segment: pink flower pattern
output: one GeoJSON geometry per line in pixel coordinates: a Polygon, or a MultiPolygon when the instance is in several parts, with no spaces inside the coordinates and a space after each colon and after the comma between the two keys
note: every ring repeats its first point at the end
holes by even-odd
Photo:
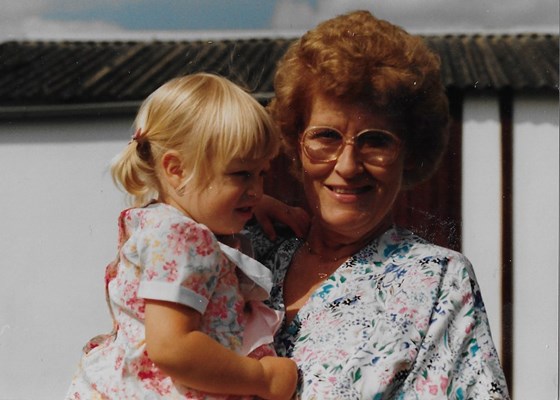
{"type": "MultiPolygon", "coordinates": [[[[179,302],[181,290],[188,289],[189,294],[183,305],[195,307],[201,298],[209,302],[204,311],[201,330],[225,346],[235,351],[239,350],[242,343],[242,334],[246,321],[243,312],[244,300],[239,288],[235,265],[223,255],[215,237],[205,226],[196,223],[171,206],[160,204],[152,204],[144,208],[124,210],[119,217],[119,256],[116,262],[110,264],[106,271],[106,287],[115,322],[115,331],[107,335],[100,335],[86,345],[79,367],[74,376],[66,398],[75,400],[96,398],[105,399],[224,399],[232,397],[211,395],[177,385],[152,362],[146,352],[144,322],[145,299],[137,295],[143,286],[150,288],[150,298],[179,302]],[[199,296],[193,300],[190,296],[199,296]]],[[[274,353],[270,346],[269,351],[260,350],[262,355],[270,355],[274,353]]]]}
{"type": "MultiPolygon", "coordinates": [[[[166,262],[163,267],[163,270],[167,272],[166,281],[169,282],[173,282],[177,280],[177,263],[175,260],[168,262],[166,262]]],[[[145,273],[149,274],[152,270],[149,270],[149,271],[145,273]]]]}

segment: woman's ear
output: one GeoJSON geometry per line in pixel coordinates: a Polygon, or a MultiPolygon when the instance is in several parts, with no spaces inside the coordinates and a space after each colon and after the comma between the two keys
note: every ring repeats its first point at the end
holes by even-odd
{"type": "Polygon", "coordinates": [[[180,155],[178,151],[172,150],[168,150],[162,157],[161,162],[163,175],[167,182],[173,189],[177,189],[184,181],[186,177],[186,172],[180,155]]]}

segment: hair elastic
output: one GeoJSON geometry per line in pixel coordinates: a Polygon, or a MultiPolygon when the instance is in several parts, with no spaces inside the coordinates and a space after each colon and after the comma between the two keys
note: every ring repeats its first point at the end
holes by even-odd
{"type": "Polygon", "coordinates": [[[129,144],[134,141],[137,143],[136,150],[139,156],[143,161],[148,162],[151,160],[151,148],[150,143],[145,137],[144,133],[142,132],[141,128],[137,128],[132,136],[131,140],[129,144]]]}
{"type": "Polygon", "coordinates": [[[133,135],[132,136],[132,141],[140,142],[139,141],[139,140],[142,136],[142,132],[141,128],[137,128],[133,135]]]}

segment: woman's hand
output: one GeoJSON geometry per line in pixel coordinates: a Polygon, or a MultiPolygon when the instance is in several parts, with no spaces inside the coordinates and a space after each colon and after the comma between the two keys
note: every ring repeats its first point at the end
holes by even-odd
{"type": "Polygon", "coordinates": [[[299,238],[305,237],[309,228],[310,218],[308,214],[303,208],[290,206],[268,195],[264,195],[260,203],[256,208],[254,213],[257,220],[261,226],[266,236],[271,240],[276,240],[276,232],[273,225],[273,221],[279,222],[288,226],[294,233],[299,238]]]}
{"type": "Polygon", "coordinates": [[[290,359],[279,357],[264,357],[259,360],[263,367],[265,378],[265,382],[268,382],[268,388],[262,393],[258,395],[264,399],[277,400],[287,400],[292,399],[296,388],[298,376],[296,363],[290,359]]]}

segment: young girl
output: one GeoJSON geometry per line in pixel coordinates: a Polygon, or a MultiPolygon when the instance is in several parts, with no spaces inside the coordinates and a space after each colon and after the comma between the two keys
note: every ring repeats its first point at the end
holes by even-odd
{"type": "Polygon", "coordinates": [[[262,303],[271,287],[270,272],[256,261],[219,242],[215,235],[230,237],[242,229],[262,196],[263,175],[279,149],[279,136],[266,111],[247,93],[226,79],[208,74],[197,74],[171,80],[151,94],[141,106],[135,122],[136,134],[112,166],[113,179],[134,197],[137,208],[122,211],[119,220],[119,255],[107,268],[106,279],[107,296],[114,322],[113,333],[93,338],[86,346],[81,362],[67,395],[67,399],[200,399],[223,398],[228,395],[257,396],[266,399],[289,399],[296,388],[297,372],[295,364],[289,359],[274,357],[269,343],[281,317],[262,303]]]}

